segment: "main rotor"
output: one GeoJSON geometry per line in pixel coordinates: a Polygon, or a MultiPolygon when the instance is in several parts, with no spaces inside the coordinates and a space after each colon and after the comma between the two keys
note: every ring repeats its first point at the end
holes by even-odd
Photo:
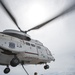
{"type": "Polygon", "coordinates": [[[36,30],[41,28],[48,24],[49,23],[59,18],[60,17],[65,15],[75,10],[75,3],[74,3],[67,8],[68,9],[63,10],[63,12],[62,12],[51,19],[48,20],[34,27],[27,30],[28,31],[23,31],[19,26],[15,18],[12,14],[8,7],[4,2],[3,0],[0,0],[0,2],[3,8],[10,18],[14,23],[16,26],[20,31],[21,32],[26,33],[32,30],[36,30]]]}

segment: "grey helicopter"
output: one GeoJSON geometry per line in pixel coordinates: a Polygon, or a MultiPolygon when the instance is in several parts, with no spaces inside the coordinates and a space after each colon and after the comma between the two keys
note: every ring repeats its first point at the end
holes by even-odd
{"type": "Polygon", "coordinates": [[[52,54],[50,50],[46,47],[39,41],[31,38],[30,35],[26,34],[29,32],[33,30],[35,30],[39,29],[43,27],[49,23],[59,18],[60,17],[65,15],[73,11],[74,11],[75,7],[75,4],[73,4],[66,9],[62,12],[57,15],[51,19],[48,20],[34,27],[27,30],[28,31],[23,31],[19,26],[15,18],[11,13],[11,12],[8,8],[8,7],[3,0],[0,0],[0,3],[2,7],[5,11],[6,13],[14,23],[19,30],[16,30],[8,29],[1,32],[0,33],[0,65],[7,66],[4,70],[4,73],[7,74],[11,71],[10,70],[9,66],[12,65],[10,66],[15,67],[20,64],[21,64],[23,68],[27,74],[28,75],[29,75],[25,68],[24,69],[24,64],[45,64],[44,69],[49,69],[49,65],[46,64],[52,62],[50,61],[55,61],[55,59],[52,54]]]}

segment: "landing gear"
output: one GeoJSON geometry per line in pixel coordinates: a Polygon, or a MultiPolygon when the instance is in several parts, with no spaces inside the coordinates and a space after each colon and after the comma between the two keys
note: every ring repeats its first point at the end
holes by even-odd
{"type": "Polygon", "coordinates": [[[49,69],[49,65],[46,64],[44,67],[44,69],[49,69]]]}
{"type": "Polygon", "coordinates": [[[12,67],[16,67],[19,63],[19,59],[16,57],[15,57],[11,60],[10,64],[12,67]]]}
{"type": "Polygon", "coordinates": [[[4,73],[6,74],[10,72],[10,68],[8,67],[4,69],[4,73]]]}
{"type": "MultiPolygon", "coordinates": [[[[19,63],[19,59],[16,57],[14,57],[10,62],[10,64],[12,67],[16,67],[19,63]]],[[[10,72],[10,69],[8,65],[7,66],[4,70],[5,75],[6,74],[10,72]]]]}

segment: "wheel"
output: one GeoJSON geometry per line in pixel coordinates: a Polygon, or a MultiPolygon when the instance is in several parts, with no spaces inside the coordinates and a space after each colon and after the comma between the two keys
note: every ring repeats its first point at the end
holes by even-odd
{"type": "Polygon", "coordinates": [[[37,75],[37,72],[35,72],[34,75],[37,75]]]}
{"type": "Polygon", "coordinates": [[[10,72],[10,68],[5,68],[4,71],[5,75],[6,74],[10,72]]]}
{"type": "Polygon", "coordinates": [[[49,69],[49,65],[45,65],[44,68],[45,69],[49,69]]]}
{"type": "Polygon", "coordinates": [[[10,64],[12,67],[16,67],[19,63],[19,59],[17,58],[13,58],[10,63],[10,64]]]}

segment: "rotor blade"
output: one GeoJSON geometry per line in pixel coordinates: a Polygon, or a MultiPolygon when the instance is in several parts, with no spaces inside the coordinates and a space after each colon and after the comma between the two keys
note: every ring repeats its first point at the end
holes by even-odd
{"type": "Polygon", "coordinates": [[[43,23],[32,28],[26,31],[26,32],[30,32],[29,31],[38,29],[44,26],[50,22],[51,22],[60,17],[71,12],[75,10],[75,4],[72,5],[61,13],[49,20],[43,23]]]}
{"type": "Polygon", "coordinates": [[[20,31],[22,31],[18,25],[15,19],[11,13],[7,8],[2,0],[0,0],[1,5],[2,5],[6,12],[12,20],[16,25],[20,31]]]}

